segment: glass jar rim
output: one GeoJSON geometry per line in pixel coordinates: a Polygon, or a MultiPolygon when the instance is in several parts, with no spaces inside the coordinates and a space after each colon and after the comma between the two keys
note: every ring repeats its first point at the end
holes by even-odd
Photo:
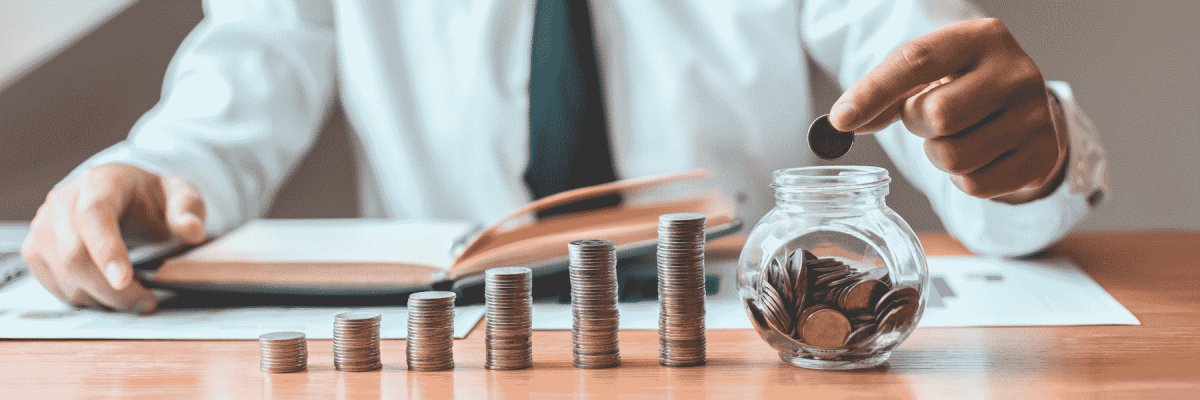
{"type": "Polygon", "coordinates": [[[882,185],[886,186],[891,180],[885,168],[870,166],[811,166],[804,167],[781,169],[773,172],[773,182],[771,187],[775,189],[824,191],[863,189],[882,185]]]}

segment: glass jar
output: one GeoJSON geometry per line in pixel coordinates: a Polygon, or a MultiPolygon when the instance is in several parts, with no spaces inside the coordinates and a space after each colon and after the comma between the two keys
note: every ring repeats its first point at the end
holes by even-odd
{"type": "Polygon", "coordinates": [[[773,173],[776,207],[765,215],[751,231],[740,256],[737,277],[738,292],[757,332],[789,364],[812,369],[852,369],[873,367],[887,360],[892,350],[911,334],[923,314],[928,275],[925,254],[911,227],[884,203],[890,180],[887,170],[876,167],[854,166],[822,166],[778,170],[773,173]]]}

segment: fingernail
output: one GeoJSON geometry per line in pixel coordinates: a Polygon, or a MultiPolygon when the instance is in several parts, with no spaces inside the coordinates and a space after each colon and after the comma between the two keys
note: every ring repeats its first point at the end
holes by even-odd
{"type": "Polygon", "coordinates": [[[852,124],[854,124],[858,116],[858,111],[855,105],[849,102],[844,102],[832,109],[831,122],[835,119],[834,116],[837,116],[836,120],[842,123],[842,127],[851,127],[845,131],[852,130],[852,124]]]}
{"type": "Polygon", "coordinates": [[[199,217],[194,214],[185,212],[178,216],[177,221],[180,225],[186,225],[194,222],[197,223],[202,223],[199,217]]]}
{"type": "Polygon", "coordinates": [[[129,285],[129,279],[126,278],[126,267],[115,261],[108,263],[105,270],[106,277],[112,287],[116,290],[123,290],[129,285]]]}
{"type": "Polygon", "coordinates": [[[133,311],[140,315],[147,315],[153,313],[155,310],[157,305],[155,300],[151,298],[146,298],[141,301],[134,307],[133,311]]]}
{"type": "Polygon", "coordinates": [[[185,212],[177,215],[175,224],[176,228],[176,234],[180,235],[180,238],[189,243],[195,243],[204,240],[204,224],[202,219],[194,214],[185,212]]]}

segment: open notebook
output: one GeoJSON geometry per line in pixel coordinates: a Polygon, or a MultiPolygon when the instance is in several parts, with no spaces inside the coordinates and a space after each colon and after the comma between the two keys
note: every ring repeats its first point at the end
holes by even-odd
{"type": "Polygon", "coordinates": [[[705,213],[709,240],[732,233],[741,227],[736,205],[730,197],[711,188],[682,196],[661,196],[667,200],[651,202],[630,202],[614,207],[539,219],[530,217],[538,211],[585,199],[620,193],[645,192],[671,188],[681,182],[707,179],[706,171],[694,171],[677,175],[626,180],[572,190],[535,201],[487,227],[468,222],[365,219],[321,220],[258,220],[178,256],[165,260],[159,269],[147,278],[151,286],[174,288],[240,292],[353,295],[402,293],[431,289],[454,289],[481,283],[485,269],[504,266],[527,266],[538,276],[566,270],[568,241],[596,238],[616,241],[619,258],[653,252],[657,241],[658,215],[680,212],[705,213]]]}

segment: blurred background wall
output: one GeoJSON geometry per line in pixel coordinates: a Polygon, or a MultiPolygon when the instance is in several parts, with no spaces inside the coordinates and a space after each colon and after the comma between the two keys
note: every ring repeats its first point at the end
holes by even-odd
{"type": "MultiPolygon", "coordinates": [[[[985,0],[976,2],[987,14],[1003,19],[1049,79],[1069,81],[1100,132],[1109,154],[1114,194],[1081,228],[1097,230],[1152,229],[1200,229],[1200,132],[1200,64],[1197,59],[1200,5],[1194,2],[1039,2],[1004,0],[985,0]]],[[[34,215],[46,192],[75,166],[90,155],[124,138],[136,120],[158,100],[167,63],[183,38],[203,17],[200,1],[100,0],[70,1],[0,0],[0,220],[28,220],[34,215]]],[[[319,141],[279,194],[269,217],[353,217],[357,214],[355,167],[344,116],[337,107],[331,110],[319,141]]],[[[897,178],[887,202],[919,231],[942,230],[927,201],[904,180],[897,178]]],[[[893,169],[874,140],[863,140],[843,163],[877,165],[893,169]]],[[[815,76],[813,84],[817,105],[829,106],[841,92],[826,76],[815,76]]]]}

